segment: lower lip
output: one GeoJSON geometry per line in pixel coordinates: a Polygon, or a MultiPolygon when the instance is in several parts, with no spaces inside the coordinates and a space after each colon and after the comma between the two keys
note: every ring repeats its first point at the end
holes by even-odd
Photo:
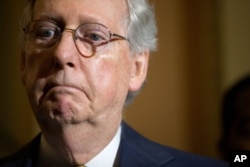
{"type": "Polygon", "coordinates": [[[71,95],[75,93],[76,91],[80,91],[83,92],[79,89],[74,87],[68,86],[55,86],[49,89],[45,92],[44,93],[40,99],[39,101],[40,103],[44,101],[46,99],[56,100],[59,96],[64,95],[71,95]]]}

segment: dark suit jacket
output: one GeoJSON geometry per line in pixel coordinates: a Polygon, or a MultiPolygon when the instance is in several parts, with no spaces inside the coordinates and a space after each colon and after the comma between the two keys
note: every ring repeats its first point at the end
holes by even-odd
{"type": "MultiPolygon", "coordinates": [[[[122,123],[122,131],[121,140],[118,157],[119,161],[118,160],[119,167],[225,167],[230,166],[222,162],[212,159],[190,154],[185,152],[168,147],[160,145],[151,141],[150,141],[139,134],[131,128],[125,123],[122,123]]],[[[17,153],[11,156],[6,158],[0,159],[0,167],[33,167],[35,166],[41,135],[38,135],[32,142],[27,145],[17,153]]]]}

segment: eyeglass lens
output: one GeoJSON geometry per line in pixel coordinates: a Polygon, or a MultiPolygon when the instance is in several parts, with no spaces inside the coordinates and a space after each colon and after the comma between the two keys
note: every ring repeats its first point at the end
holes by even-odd
{"type": "MultiPolygon", "coordinates": [[[[99,51],[104,48],[109,41],[110,41],[111,35],[110,31],[104,26],[100,24],[96,23],[86,23],[88,24],[83,24],[79,26],[76,30],[65,28],[65,30],[70,30],[73,34],[73,38],[76,46],[78,50],[82,55],[87,56],[92,56],[94,53],[99,51]]],[[[28,25],[24,30],[26,32],[28,41],[33,45],[38,48],[41,49],[48,49],[52,47],[60,40],[62,31],[56,24],[48,21],[34,21],[29,24],[28,25]]]]}

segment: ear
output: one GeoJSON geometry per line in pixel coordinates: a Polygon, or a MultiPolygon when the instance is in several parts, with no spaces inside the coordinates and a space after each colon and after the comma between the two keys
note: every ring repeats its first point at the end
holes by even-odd
{"type": "Polygon", "coordinates": [[[130,82],[129,87],[129,91],[134,92],[139,90],[144,82],[146,78],[147,74],[149,59],[149,54],[150,56],[149,50],[146,50],[146,51],[134,54],[135,55],[131,55],[134,57],[132,66],[133,65],[132,69],[130,82]]]}
{"type": "Polygon", "coordinates": [[[21,50],[20,63],[20,74],[21,80],[24,85],[26,84],[26,68],[25,57],[25,53],[23,49],[21,50]]]}

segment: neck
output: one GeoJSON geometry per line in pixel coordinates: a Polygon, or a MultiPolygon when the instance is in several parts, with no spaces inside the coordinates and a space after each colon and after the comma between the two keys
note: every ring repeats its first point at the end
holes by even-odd
{"type": "Polygon", "coordinates": [[[115,135],[118,129],[120,124],[120,119],[115,125],[113,121],[112,124],[103,123],[99,125],[89,123],[89,122],[77,125],[77,124],[72,125],[68,125],[49,131],[43,131],[43,133],[40,147],[39,160],[38,164],[41,166],[51,166],[56,165],[54,166],[68,167],[77,166],[85,164],[101,151],[104,147],[105,148],[115,135]]]}

